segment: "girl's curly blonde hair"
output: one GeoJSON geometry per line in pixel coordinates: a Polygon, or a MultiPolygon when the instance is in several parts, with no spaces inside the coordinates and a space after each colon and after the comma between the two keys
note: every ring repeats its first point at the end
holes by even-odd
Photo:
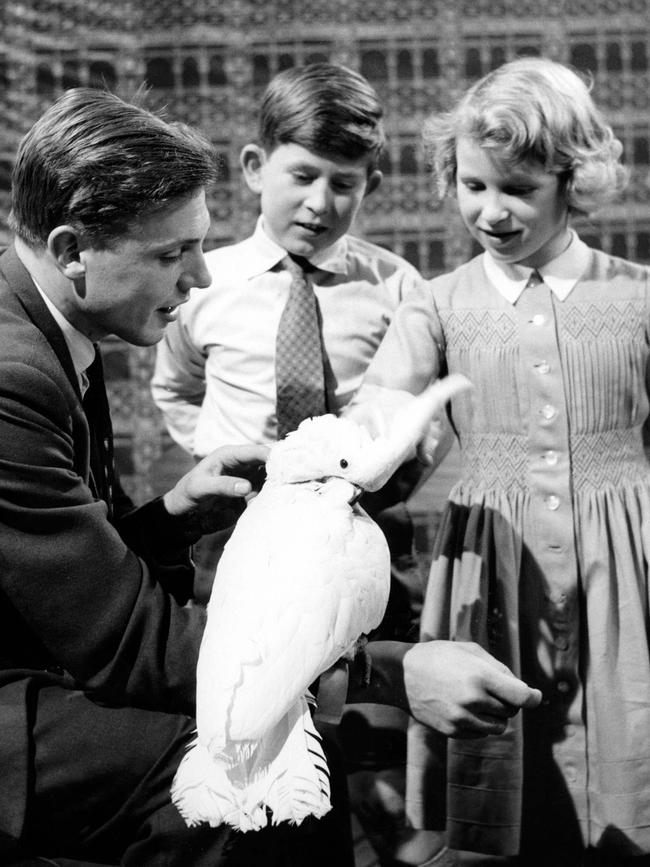
{"type": "Polygon", "coordinates": [[[512,165],[531,160],[538,162],[561,179],[570,213],[590,214],[618,195],[628,182],[628,171],[621,163],[622,146],[591,97],[590,86],[572,69],[546,58],[526,57],[509,62],[489,73],[470,88],[450,112],[431,116],[425,123],[423,134],[424,145],[431,162],[441,197],[454,190],[456,178],[456,142],[460,136],[469,136],[485,148],[494,149],[500,158],[512,165]]]}

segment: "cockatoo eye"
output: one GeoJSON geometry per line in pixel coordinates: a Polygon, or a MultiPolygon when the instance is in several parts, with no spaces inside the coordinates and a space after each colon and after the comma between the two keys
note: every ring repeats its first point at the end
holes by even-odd
{"type": "Polygon", "coordinates": [[[340,466],[342,469],[346,469],[348,466],[348,461],[345,459],[341,459],[340,462],[340,466]]]}

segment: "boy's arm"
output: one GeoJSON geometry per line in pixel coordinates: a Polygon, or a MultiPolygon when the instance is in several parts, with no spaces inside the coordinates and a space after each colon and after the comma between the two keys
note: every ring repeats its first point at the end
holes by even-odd
{"type": "Polygon", "coordinates": [[[167,327],[163,339],[157,346],[156,359],[151,388],[154,401],[161,411],[168,430],[173,439],[189,453],[193,452],[194,434],[205,393],[205,356],[192,342],[186,329],[179,318],[167,327]]]}

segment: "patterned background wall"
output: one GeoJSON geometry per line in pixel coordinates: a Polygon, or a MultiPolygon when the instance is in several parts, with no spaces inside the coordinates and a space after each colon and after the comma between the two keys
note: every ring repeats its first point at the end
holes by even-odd
{"type": "MultiPolygon", "coordinates": [[[[650,25],[647,0],[337,0],[316,4],[300,0],[0,0],[0,243],[9,239],[6,223],[10,169],[17,142],[29,126],[62,90],[78,84],[109,87],[127,98],[144,82],[149,83],[151,107],[165,106],[169,116],[200,126],[219,148],[225,171],[209,202],[213,221],[206,246],[215,247],[246,235],[255,221],[257,204],[240,180],[237,158],[242,145],[254,137],[256,108],[262,89],[276,71],[304,61],[327,59],[359,69],[374,83],[385,104],[389,144],[384,163],[385,183],[365,203],[355,231],[402,254],[430,277],[457,264],[475,252],[450,203],[436,202],[420,147],[420,130],[424,116],[449,104],[467,84],[498,64],[521,54],[545,54],[593,74],[595,98],[606,109],[623,143],[632,178],[624,200],[579,227],[586,241],[628,258],[650,262],[650,25]]],[[[165,488],[172,450],[148,394],[153,350],[130,348],[114,339],[104,345],[115,424],[118,461],[127,486],[138,501],[165,488]]]]}

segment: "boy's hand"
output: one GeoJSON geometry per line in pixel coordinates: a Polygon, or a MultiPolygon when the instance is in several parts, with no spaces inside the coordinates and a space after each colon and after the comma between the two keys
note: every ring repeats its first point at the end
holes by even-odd
{"type": "Polygon", "coordinates": [[[264,479],[264,467],[269,451],[268,447],[255,445],[221,446],[200,461],[194,468],[181,478],[174,488],[163,497],[165,507],[171,515],[185,516],[194,523],[203,534],[230,527],[244,510],[247,499],[259,489],[264,479]]]}
{"type": "Polygon", "coordinates": [[[503,733],[510,718],[522,708],[535,708],[541,701],[541,692],[528,686],[513,675],[511,671],[476,643],[435,640],[414,645],[404,654],[403,665],[405,690],[411,716],[447,736],[458,738],[474,738],[503,733]]]}

